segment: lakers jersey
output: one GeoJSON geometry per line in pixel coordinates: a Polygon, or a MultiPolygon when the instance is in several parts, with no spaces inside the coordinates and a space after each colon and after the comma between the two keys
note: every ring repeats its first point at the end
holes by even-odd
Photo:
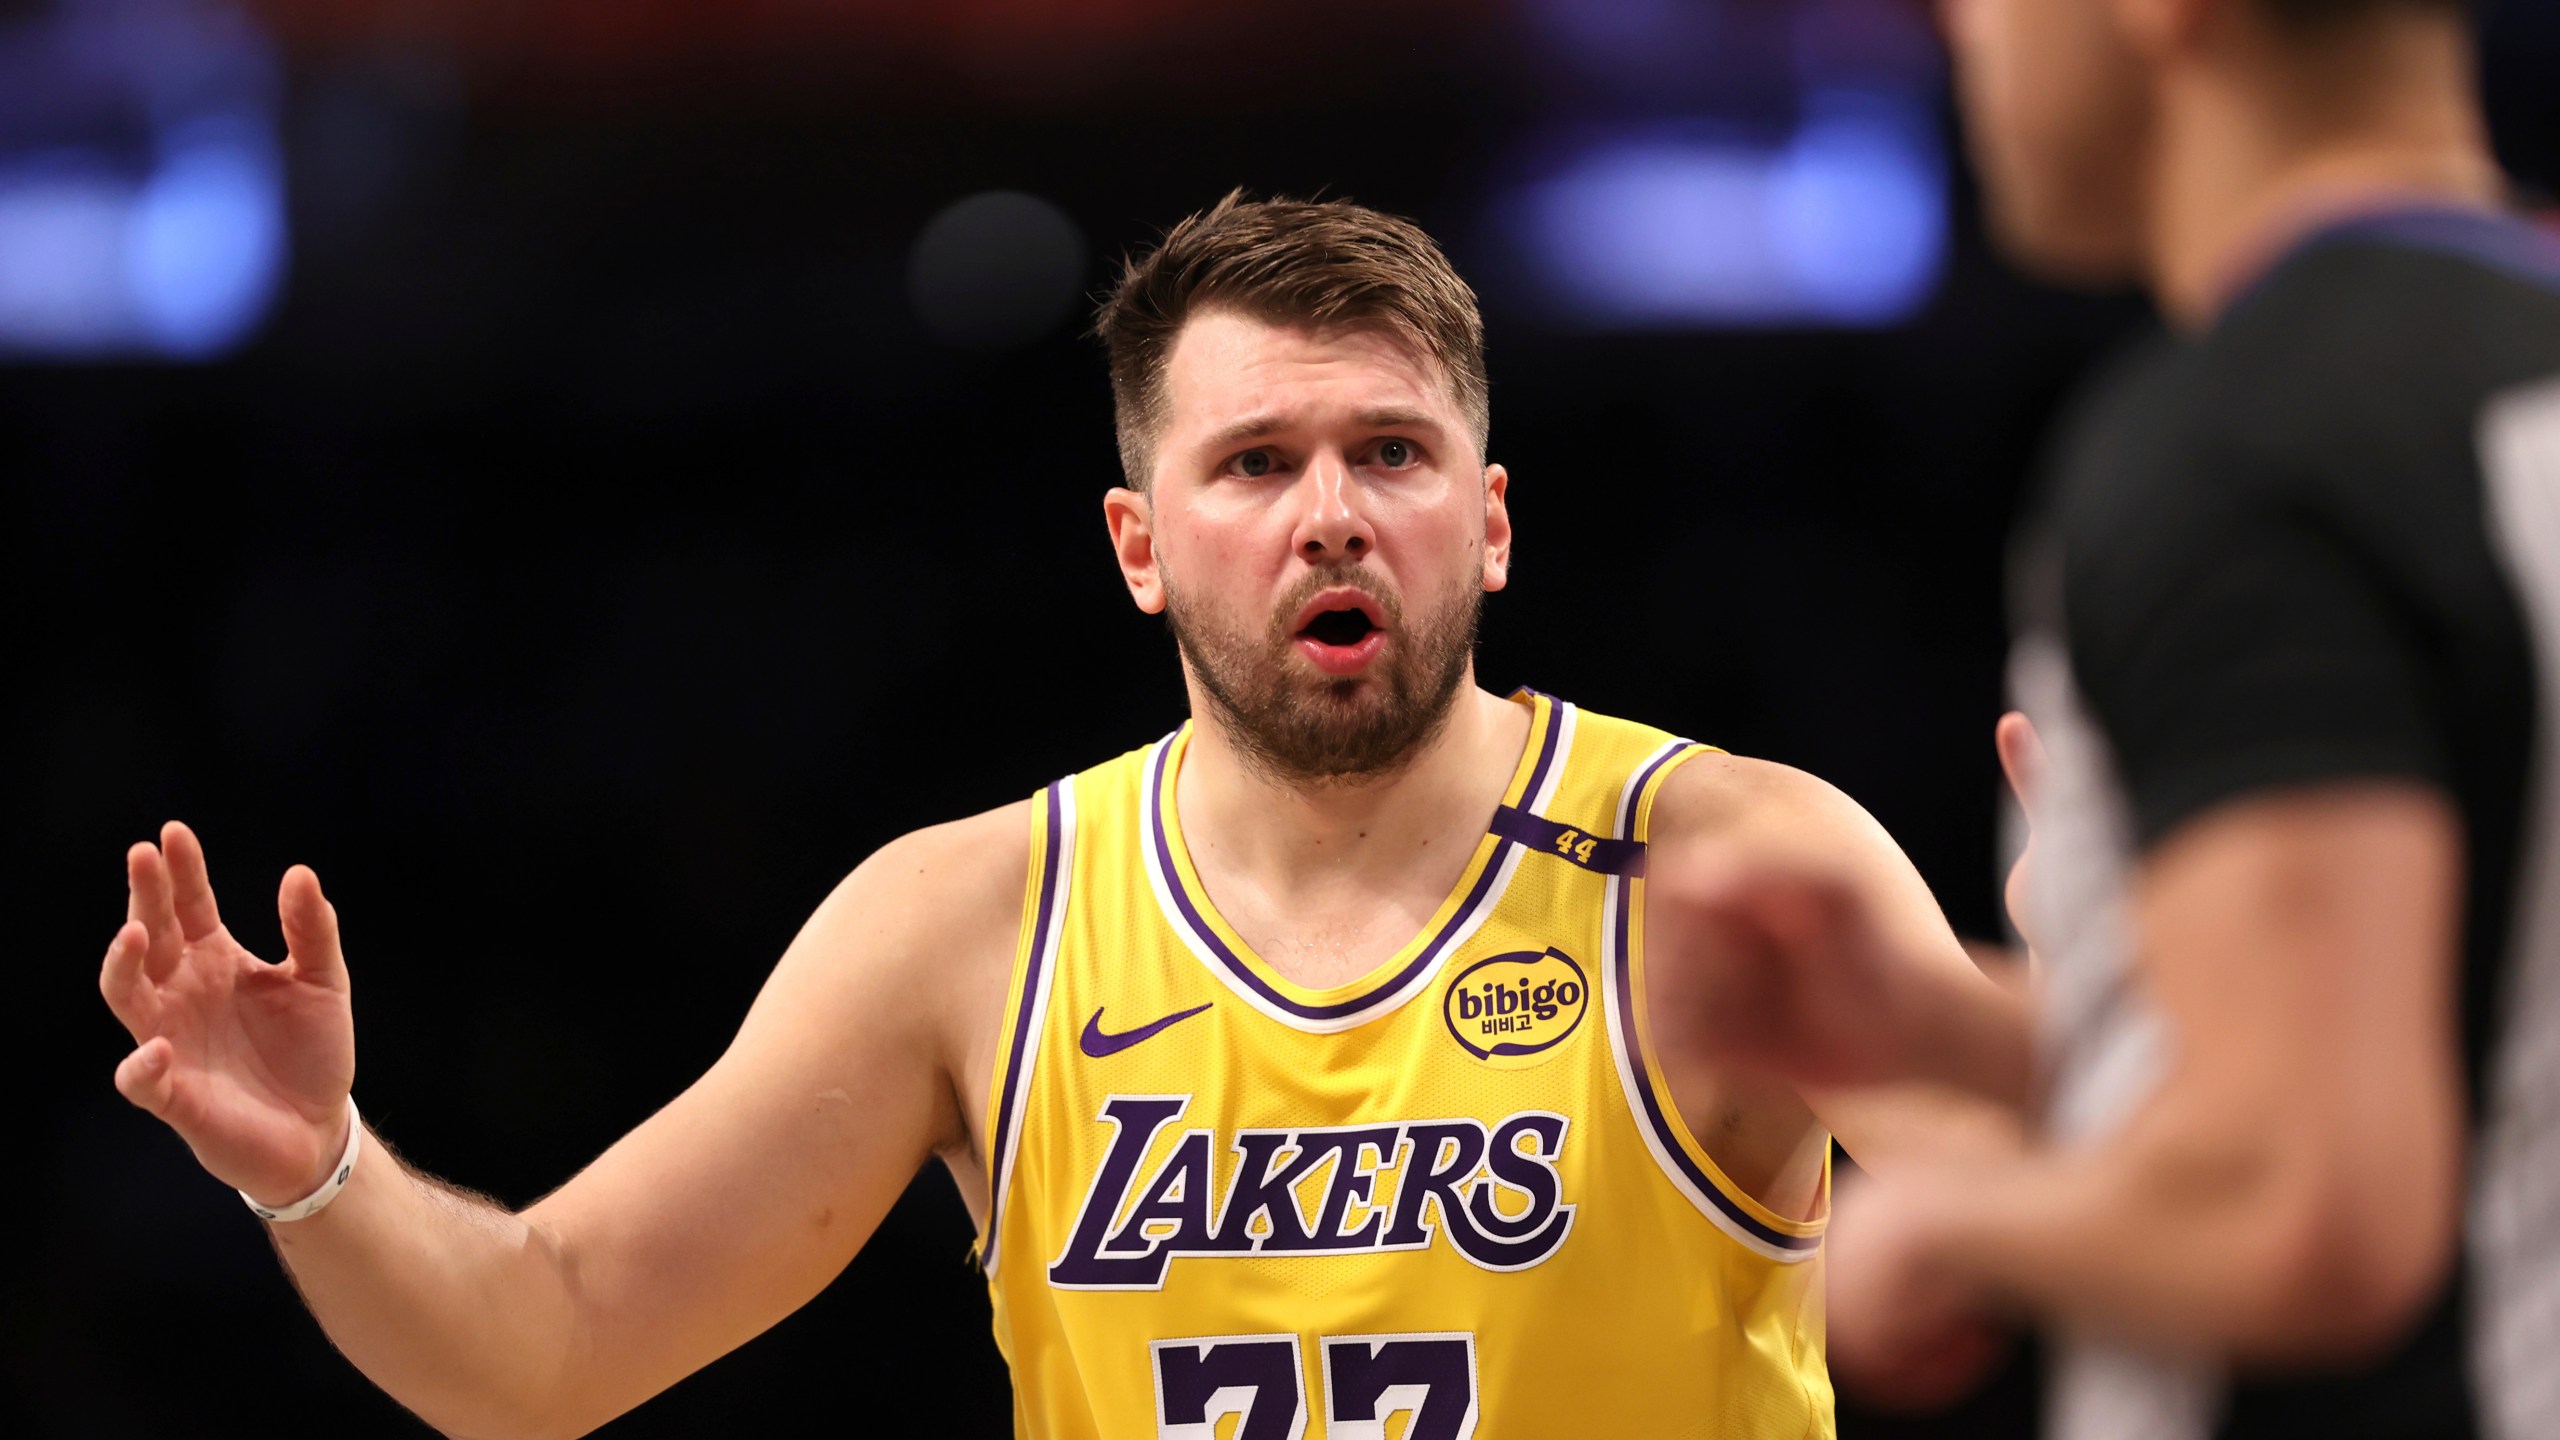
{"type": "Polygon", "coordinates": [[[983,1242],[997,1338],[1015,1377],[1017,1435],[1052,1440],[1238,1440],[1830,1436],[1833,1404],[1823,1362],[1818,1225],[1775,1215],[1728,1182],[1675,1113],[1646,1036],[1641,877],[1649,811],[1667,775],[1704,748],[1524,690],[1531,735],[1490,829],[1424,931],[1365,978],[1330,990],[1297,986],[1254,954],[1217,912],[1194,871],[1173,799],[1189,730],[1050,786],[1037,801],[1023,927],[988,1115],[992,1205],[983,1242]]]}

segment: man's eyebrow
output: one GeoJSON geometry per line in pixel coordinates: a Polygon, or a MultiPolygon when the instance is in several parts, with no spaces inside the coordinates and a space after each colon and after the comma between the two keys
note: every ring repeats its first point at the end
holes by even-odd
{"type": "MultiPolygon", "coordinates": [[[[1250,416],[1221,428],[1202,441],[1202,449],[1214,451],[1289,428],[1294,422],[1293,417],[1278,413],[1265,413],[1250,416]]],[[[1426,412],[1403,408],[1385,408],[1361,412],[1354,417],[1354,425],[1365,430],[1397,429],[1426,430],[1436,435],[1443,430],[1441,423],[1426,412]]]]}
{"type": "Polygon", "coordinates": [[[1442,429],[1440,422],[1429,414],[1416,410],[1390,408],[1363,412],[1355,418],[1358,425],[1365,429],[1403,429],[1428,430],[1436,434],[1442,429]]]}
{"type": "Polygon", "coordinates": [[[1285,428],[1289,423],[1289,417],[1275,413],[1266,413],[1248,417],[1223,427],[1201,443],[1204,449],[1215,451],[1246,440],[1264,436],[1285,428]]]}

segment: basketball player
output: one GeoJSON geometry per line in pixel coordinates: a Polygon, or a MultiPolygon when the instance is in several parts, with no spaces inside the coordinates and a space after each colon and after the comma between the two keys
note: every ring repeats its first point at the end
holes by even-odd
{"type": "MultiPolygon", "coordinates": [[[[2013,687],[2051,751],[2031,802],[2041,826],[2023,919],[2050,969],[2042,1005],[2044,1144],[2005,1163],[1909,1167],[1842,1211],[1832,1339],[1841,1369],[1917,1395],[1949,1389],[1980,1354],[1970,1314],[2023,1309],[2058,1328],[2052,1433],[2078,1437],[2560,1437],[2560,551],[2560,246],[2505,213],[2474,92],[2471,21],[2458,0],[1954,0],[1947,6],[1968,120],[2000,232],[2022,260],[2062,275],[2146,281],[2175,331],[2126,362],[2079,410],[2022,563],[2013,687]]],[[[1724,879],[1722,963],[1683,972],[1726,1029],[1751,1032],[1778,1073],[1815,1073],[1828,1014],[1790,1000],[1889,971],[1847,892],[1741,865],[1724,879]]],[[[1954,1044],[1883,1003],[1862,1013],[1907,1076],[1954,1044]]],[[[2033,747],[2014,719],[2001,736],[2015,775],[2033,747]]]]}
{"type": "MultiPolygon", "coordinates": [[[[1347,203],[1243,203],[1232,195],[1134,262],[1102,311],[1127,485],[1104,503],[1114,555],[1138,609],[1170,617],[1191,699],[1191,724],[1001,810],[911,834],[866,860],[812,916],[717,1065],[568,1184],[517,1215],[403,1167],[364,1130],[350,1099],[355,1033],[335,913],[306,867],[283,877],[284,963],[255,960],[222,927],[199,842],[179,824],[130,852],[131,914],[106,956],[101,987],[138,1042],[116,1082],[258,1209],[321,1323],[362,1371],[433,1424],[469,1436],[571,1436],[621,1413],[789,1314],[837,1275],[927,1158],[945,1161],[977,1219],[997,1338],[1015,1377],[1017,1434],[1048,1437],[1243,1436],[1415,1437],[1830,1434],[1818,1243],[1826,1219],[1829,1135],[1885,1163],[1930,1134],[1932,1106],[1905,1093],[1754,1081],[1647,1015],[1678,954],[1645,940],[1662,915],[1642,877],[1717,852],[1836,866],[1908,960],[1895,977],[1968,1015],[1998,1010],[1911,867],[1871,818],[1822,782],[1533,693],[1477,689],[1471,659],[1480,602],[1510,571],[1509,475],[1483,460],[1488,400],[1474,296],[1420,230],[1347,203]]],[[[1973,1053],[1981,1086],[2023,1088],[2027,1051],[1996,1023],[1973,1053]]]]}

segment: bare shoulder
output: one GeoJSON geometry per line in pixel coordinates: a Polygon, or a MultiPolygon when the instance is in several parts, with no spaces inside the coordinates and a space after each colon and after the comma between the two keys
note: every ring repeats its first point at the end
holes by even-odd
{"type": "Polygon", "coordinates": [[[1711,891],[1737,868],[1766,876],[1784,874],[1854,895],[1912,952],[1971,969],[1932,892],[1893,836],[1851,796],[1813,774],[1782,763],[1719,753],[1701,756],[1672,773],[1655,805],[1650,840],[1649,903],[1677,903],[1701,885],[1711,891]]]}
{"type": "Polygon", "coordinates": [[[1734,847],[1778,857],[1850,863],[1883,847],[1899,858],[1899,849],[1877,821],[1846,793],[1807,771],[1774,761],[1718,752],[1702,755],[1673,771],[1654,804],[1650,834],[1656,849],[1674,850],[1691,846],[1734,847]]]}
{"type": "Polygon", "coordinates": [[[883,846],[854,870],[828,903],[852,895],[889,903],[882,912],[935,931],[998,919],[1009,923],[1019,907],[1030,857],[1031,800],[1026,798],[979,814],[909,832],[883,846]]]}
{"type": "Polygon", "coordinates": [[[860,1021],[869,1032],[904,1033],[942,1050],[981,1009],[993,1013],[1008,978],[1029,859],[1029,800],[911,832],[883,845],[846,876],[814,911],[779,964],[756,1007],[773,1021],[795,1026],[860,1021]]]}
{"type": "Polygon", "coordinates": [[[967,1145],[969,1117],[975,1114],[1011,971],[1030,856],[1030,800],[902,835],[874,852],[841,881],[811,915],[768,980],[730,1052],[745,1064],[800,1067],[836,1093],[870,1094],[881,1103],[915,1085],[934,1115],[932,1147],[948,1152],[967,1145]]]}
{"type": "Polygon", "coordinates": [[[1030,800],[1026,799],[972,816],[912,831],[882,846],[845,878],[812,917],[809,928],[879,955],[885,963],[935,972],[983,962],[1009,966],[1030,860],[1030,800]]]}

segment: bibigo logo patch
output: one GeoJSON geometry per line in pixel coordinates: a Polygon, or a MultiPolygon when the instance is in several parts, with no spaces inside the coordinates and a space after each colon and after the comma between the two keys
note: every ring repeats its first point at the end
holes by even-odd
{"type": "Polygon", "coordinates": [[[1552,946],[1542,953],[1523,951],[1493,956],[1468,967],[1450,983],[1444,997],[1444,1016],[1451,1034],[1468,1053],[1499,1067],[1513,1068],[1534,1064],[1576,1029],[1590,1003],[1588,980],[1576,962],[1552,946]]]}

